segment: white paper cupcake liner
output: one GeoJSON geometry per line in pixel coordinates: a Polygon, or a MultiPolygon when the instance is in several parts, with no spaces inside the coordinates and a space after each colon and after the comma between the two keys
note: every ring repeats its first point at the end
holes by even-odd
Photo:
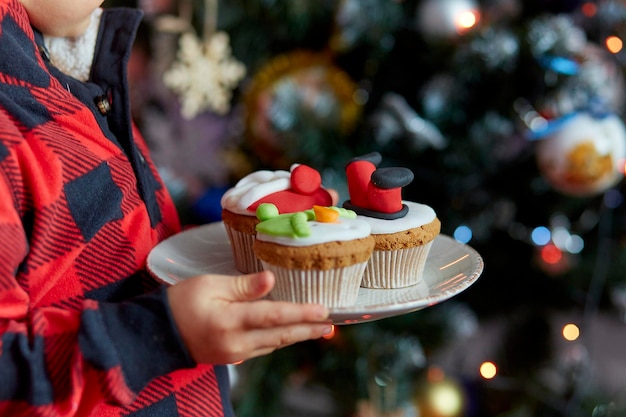
{"type": "Polygon", "coordinates": [[[412,248],[384,251],[374,250],[365,270],[361,286],[367,288],[400,288],[410,286],[419,283],[422,277],[428,255],[433,242],[433,240],[423,245],[412,248]]]}
{"type": "Polygon", "coordinates": [[[265,269],[273,272],[276,278],[275,286],[270,293],[270,297],[274,300],[288,301],[302,303],[316,303],[331,307],[345,307],[355,305],[363,273],[368,262],[364,262],[346,267],[328,270],[308,270],[288,269],[261,261],[265,269]]]}
{"type": "Polygon", "coordinates": [[[240,232],[225,224],[226,231],[229,238],[234,258],[235,268],[239,271],[246,274],[250,273],[259,272],[263,270],[260,260],[258,260],[253,251],[253,244],[256,237],[250,234],[240,232]]]}

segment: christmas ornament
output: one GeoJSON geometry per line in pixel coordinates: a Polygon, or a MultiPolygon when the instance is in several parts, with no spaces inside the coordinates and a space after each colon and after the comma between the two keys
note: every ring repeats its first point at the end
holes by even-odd
{"type": "Polygon", "coordinates": [[[163,80],[164,84],[178,94],[181,101],[181,113],[186,119],[191,119],[207,109],[223,115],[229,111],[232,91],[245,75],[246,71],[244,65],[232,57],[229,41],[229,36],[224,32],[215,32],[217,13],[217,0],[206,0],[205,15],[205,25],[202,37],[197,36],[189,24],[189,29],[181,34],[177,59],[170,68],[164,73],[163,80]]]}
{"type": "Polygon", "coordinates": [[[615,185],[621,180],[624,174],[624,161],[626,157],[626,132],[622,120],[613,114],[602,117],[597,117],[585,112],[574,114],[561,122],[560,127],[537,143],[536,155],[538,167],[547,182],[558,191],[573,196],[592,196],[603,192],[615,185]]]}
{"type": "Polygon", "coordinates": [[[360,115],[361,107],[354,99],[357,87],[347,74],[333,64],[327,55],[306,51],[298,51],[274,57],[255,75],[244,97],[245,109],[246,139],[257,157],[265,164],[278,168],[288,167],[293,162],[309,163],[313,165],[320,165],[324,156],[332,153],[336,146],[338,140],[352,131],[360,115]]]}
{"type": "Polygon", "coordinates": [[[418,5],[416,19],[417,28],[427,39],[432,40],[453,39],[458,36],[464,34],[469,30],[476,25],[480,17],[479,9],[477,3],[472,0],[424,0],[418,5]]]}
{"type": "Polygon", "coordinates": [[[420,416],[425,417],[463,417],[467,404],[466,394],[461,384],[454,379],[446,375],[442,370],[435,368],[428,369],[427,377],[422,382],[416,391],[415,402],[420,416]]]}

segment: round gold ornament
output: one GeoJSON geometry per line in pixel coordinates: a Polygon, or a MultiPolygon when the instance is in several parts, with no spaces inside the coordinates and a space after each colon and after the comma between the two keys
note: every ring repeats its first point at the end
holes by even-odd
{"type": "Polygon", "coordinates": [[[421,417],[460,417],[464,415],[467,405],[467,396],[461,384],[453,379],[442,375],[442,378],[438,380],[425,380],[417,390],[415,398],[415,403],[421,417]]]}
{"type": "Polygon", "coordinates": [[[254,76],[244,95],[246,140],[255,156],[262,164],[278,169],[284,169],[294,162],[307,163],[318,160],[353,130],[361,114],[361,106],[355,99],[358,88],[349,75],[335,65],[327,54],[307,51],[297,51],[277,56],[265,64],[254,76]]]}

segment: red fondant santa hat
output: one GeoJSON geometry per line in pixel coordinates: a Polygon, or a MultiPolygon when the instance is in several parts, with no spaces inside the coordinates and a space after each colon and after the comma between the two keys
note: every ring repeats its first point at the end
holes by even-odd
{"type": "Polygon", "coordinates": [[[322,187],[322,182],[320,173],[312,167],[302,164],[293,165],[290,172],[290,188],[272,193],[256,201],[248,207],[248,210],[254,212],[259,205],[263,203],[272,203],[277,207],[280,213],[291,213],[311,209],[314,205],[329,206],[335,204],[335,199],[332,193],[328,190],[322,187]]]}

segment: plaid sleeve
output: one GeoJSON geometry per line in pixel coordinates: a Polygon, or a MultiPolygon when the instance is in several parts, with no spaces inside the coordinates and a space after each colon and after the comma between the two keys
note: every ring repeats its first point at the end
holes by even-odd
{"type": "Polygon", "coordinates": [[[20,292],[17,288],[10,290],[6,288],[4,276],[0,293],[0,415],[47,415],[64,416],[77,415],[81,409],[90,410],[101,402],[118,405],[129,404],[138,392],[153,378],[181,368],[188,368],[195,365],[176,337],[168,309],[164,307],[165,290],[161,288],[155,292],[123,303],[101,303],[87,301],[81,314],[51,308],[30,312],[26,319],[8,318],[19,312],[24,304],[19,302],[20,292]]]}
{"type": "MultiPolygon", "coordinates": [[[[172,319],[164,287],[120,302],[101,302],[85,298],[75,305],[67,305],[72,299],[53,294],[58,290],[51,276],[50,283],[39,279],[37,293],[59,300],[52,303],[43,303],[31,298],[33,293],[28,268],[44,268],[46,256],[53,258],[59,253],[52,253],[58,246],[50,247],[50,254],[40,252],[36,262],[26,262],[34,241],[42,232],[32,227],[32,203],[23,192],[25,179],[19,163],[11,162],[10,146],[13,138],[18,141],[20,133],[4,118],[0,123],[0,269],[0,416],[15,416],[55,415],[60,416],[84,415],[83,410],[92,410],[96,405],[104,403],[122,406],[130,403],[141,389],[153,379],[175,370],[195,366],[182,343],[172,319]]],[[[66,279],[62,276],[53,279],[66,279]]]]}

